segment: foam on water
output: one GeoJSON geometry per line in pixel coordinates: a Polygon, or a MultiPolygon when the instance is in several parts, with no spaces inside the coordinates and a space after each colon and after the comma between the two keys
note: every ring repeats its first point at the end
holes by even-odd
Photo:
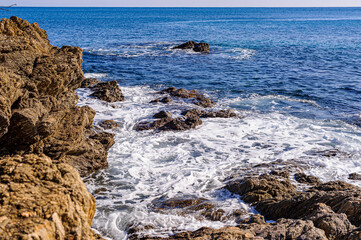
{"type": "MultiPolygon", "coordinates": [[[[249,212],[255,212],[239,198],[220,188],[224,185],[224,180],[234,174],[243,174],[252,170],[252,165],[280,160],[297,164],[305,169],[307,173],[320,177],[323,181],[342,180],[361,186],[360,182],[353,182],[347,179],[348,174],[361,171],[360,157],[361,135],[360,128],[340,121],[303,119],[277,112],[261,113],[255,111],[237,112],[247,117],[240,119],[204,119],[202,125],[196,129],[182,132],[162,132],[156,133],[152,131],[138,132],[134,130],[135,124],[146,119],[150,119],[153,114],[166,108],[163,104],[148,104],[157,97],[154,90],[146,86],[122,87],[126,98],[125,102],[108,104],[89,97],[90,90],[78,89],[80,97],[79,105],[89,105],[97,111],[95,122],[112,119],[121,123],[121,127],[115,130],[115,143],[108,155],[109,168],[86,179],[87,187],[97,199],[98,208],[93,227],[112,239],[122,239],[127,237],[126,232],[131,226],[153,226],[143,229],[144,234],[163,236],[184,230],[194,230],[204,226],[217,228],[236,223],[231,219],[225,222],[202,220],[196,215],[180,215],[173,211],[162,213],[154,211],[150,206],[155,199],[189,196],[208,199],[228,213],[239,208],[249,212]],[[330,157],[316,153],[335,149],[340,153],[330,157]]],[[[220,99],[216,109],[231,105],[243,104],[240,98],[233,99],[220,99]]],[[[178,107],[183,104],[175,102],[167,108],[175,114],[179,114],[178,107]]]]}

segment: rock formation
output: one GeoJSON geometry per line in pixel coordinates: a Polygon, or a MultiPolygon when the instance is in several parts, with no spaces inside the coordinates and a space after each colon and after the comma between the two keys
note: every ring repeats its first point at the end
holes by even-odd
{"type": "Polygon", "coordinates": [[[95,213],[95,199],[90,195],[76,170],[67,164],[53,164],[51,159],[43,155],[30,155],[2,158],[0,161],[0,197],[1,201],[0,214],[0,239],[42,239],[46,240],[79,239],[101,239],[101,237],[93,232],[90,227],[92,223],[92,219],[95,213]]]}
{"type": "MultiPolygon", "coordinates": [[[[97,134],[91,129],[95,111],[89,107],[82,107],[76,106],[78,97],[75,91],[85,79],[81,68],[82,60],[82,50],[77,47],[65,46],[61,48],[52,46],[47,38],[46,31],[40,29],[36,23],[30,24],[26,21],[13,16],[11,19],[3,19],[0,23],[0,104],[0,155],[9,155],[29,153],[43,153],[52,158],[54,162],[66,162],[77,168],[82,175],[107,167],[106,161],[108,146],[104,146],[99,138],[93,136],[97,134]]],[[[113,137],[109,135],[105,137],[113,137]]]]}
{"type": "Polygon", "coordinates": [[[108,102],[113,102],[124,101],[125,98],[116,81],[114,79],[113,81],[105,82],[101,82],[91,87],[94,92],[91,96],[95,97],[101,100],[108,102]]]}
{"type": "Polygon", "coordinates": [[[205,53],[210,51],[209,44],[204,42],[198,43],[193,41],[189,41],[187,42],[182,44],[175,47],[173,48],[176,49],[191,49],[196,52],[201,52],[205,53]]]}
{"type": "Polygon", "coordinates": [[[82,60],[82,48],[66,46],[60,48],[52,46],[47,38],[46,31],[40,29],[37,23],[32,24],[15,16],[8,19],[2,19],[0,23],[0,173],[0,239],[100,239],[90,228],[95,211],[95,200],[88,192],[79,175],[85,175],[100,169],[107,167],[107,152],[114,142],[112,133],[95,132],[92,128],[95,111],[89,107],[76,106],[78,97],[75,91],[82,83],[84,76],[81,68],[82,60]]]}

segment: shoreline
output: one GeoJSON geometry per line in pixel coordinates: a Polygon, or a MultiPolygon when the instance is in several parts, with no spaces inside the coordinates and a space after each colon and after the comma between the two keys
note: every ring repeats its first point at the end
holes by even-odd
{"type": "MultiPolygon", "coordinates": [[[[85,79],[80,67],[82,60],[81,49],[69,47],[55,48],[48,43],[46,32],[38,28],[37,24],[32,24],[17,18],[10,20],[2,20],[0,31],[3,43],[2,50],[6,55],[0,63],[0,67],[5,70],[2,79],[8,80],[3,86],[13,88],[6,93],[15,93],[2,102],[0,126],[2,141],[8,143],[1,150],[2,154],[0,164],[2,171],[8,173],[1,177],[1,186],[6,205],[0,215],[1,230],[8,236],[36,236],[43,237],[47,234],[45,239],[60,239],[71,236],[89,239],[102,239],[99,235],[93,233],[90,228],[92,219],[95,213],[95,200],[88,192],[76,171],[67,164],[73,165],[84,177],[90,173],[107,167],[106,156],[109,149],[114,143],[114,134],[92,129],[95,111],[88,107],[77,107],[78,96],[75,91],[85,79]],[[53,198],[47,199],[54,189],[60,189],[59,185],[68,187],[56,193],[53,198]],[[15,199],[20,191],[24,191],[26,198],[15,199]],[[19,49],[28,59],[22,59],[14,49],[19,49]],[[19,230],[26,224],[29,232],[23,233],[19,230]],[[16,85],[10,80],[18,78],[20,85],[16,85]],[[49,208],[50,212],[43,213],[40,208],[49,208]],[[71,194],[78,188],[82,189],[81,193],[71,194]],[[35,205],[22,205],[26,200],[35,205]],[[70,217],[68,209],[76,209],[70,217]],[[36,196],[39,192],[43,193],[41,200],[36,196]],[[66,206],[52,209],[51,205],[66,206]],[[71,75],[72,82],[65,80],[71,75]],[[24,39],[30,43],[23,45],[24,39]],[[81,224],[75,220],[80,217],[81,224]],[[49,183],[53,184],[43,189],[49,183]],[[32,189],[29,193],[26,188],[32,189]]],[[[276,235],[269,238],[263,238],[265,232],[277,232],[294,237],[318,237],[322,239],[341,237],[345,239],[356,239],[360,236],[359,205],[351,205],[360,201],[360,195],[349,201],[349,191],[342,196],[344,189],[359,193],[360,189],[341,182],[334,183],[315,184],[310,194],[317,196],[325,196],[329,199],[335,194],[346,199],[341,208],[333,205],[327,206],[320,205],[328,202],[321,197],[314,203],[293,188],[285,174],[270,166],[266,166],[266,170],[262,170],[257,176],[265,181],[261,184],[251,178],[238,180],[234,179],[233,185],[226,188],[237,194],[250,196],[249,204],[264,207],[260,212],[272,211],[268,216],[276,216],[271,209],[283,207],[280,202],[294,201],[297,197],[304,198],[310,209],[315,207],[315,211],[306,216],[295,215],[296,220],[281,220],[275,223],[266,223],[262,217],[245,217],[244,213],[232,213],[232,217],[239,217],[244,223],[238,228],[227,228],[219,230],[206,229],[178,234],[169,238],[193,238],[212,235],[245,239],[278,239],[276,235]],[[294,231],[295,224],[309,230],[290,234],[294,231]],[[334,222],[343,223],[334,228],[334,222]],[[286,184],[286,188],[281,188],[282,184],[286,184]],[[331,221],[322,221],[331,217],[331,221]]],[[[185,209],[186,214],[201,213],[203,217],[219,220],[226,215],[212,205],[207,200],[189,199],[185,202],[175,198],[156,201],[152,204],[158,207],[158,211],[167,211],[172,208],[185,209]]],[[[196,127],[193,123],[201,123],[200,116],[217,116],[216,112],[198,112],[189,116],[190,120],[183,122],[176,117],[168,119],[156,128],[163,130],[183,130],[196,127]]],[[[204,103],[206,107],[213,104],[198,93],[186,90],[175,89],[162,92],[175,101],[192,101],[204,103]]],[[[104,99],[115,102],[125,100],[115,87],[116,83],[108,90],[113,92],[104,99]],[[115,94],[118,98],[110,100],[115,94]]],[[[104,97],[105,89],[94,89],[99,92],[96,96],[104,97]]],[[[133,229],[133,239],[148,238],[137,236],[137,229],[133,229]]],[[[277,218],[289,217],[284,213],[278,213],[277,218]]],[[[190,102],[190,106],[198,105],[190,102]]],[[[311,178],[305,175],[306,180],[311,178]]]]}

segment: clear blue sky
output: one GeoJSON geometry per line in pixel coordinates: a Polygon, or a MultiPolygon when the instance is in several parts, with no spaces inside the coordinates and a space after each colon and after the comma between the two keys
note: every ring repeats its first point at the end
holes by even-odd
{"type": "Polygon", "coordinates": [[[20,6],[69,6],[114,7],[339,7],[347,7],[356,6],[361,7],[361,0],[63,0],[59,1],[49,0],[0,0],[0,5],[8,5],[16,3],[20,6]]]}

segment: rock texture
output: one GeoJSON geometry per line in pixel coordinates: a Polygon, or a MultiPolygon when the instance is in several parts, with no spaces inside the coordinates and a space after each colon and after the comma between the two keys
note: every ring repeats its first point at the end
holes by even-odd
{"type": "Polygon", "coordinates": [[[93,86],[101,82],[101,81],[96,78],[86,78],[81,84],[81,88],[88,88],[93,86]]]}
{"type": "Polygon", "coordinates": [[[78,97],[75,91],[82,83],[84,76],[81,68],[82,60],[82,50],[77,47],[66,46],[59,48],[51,45],[44,30],[40,29],[37,23],[32,24],[16,17],[0,20],[0,239],[58,239],[101,239],[90,228],[95,211],[95,200],[88,192],[79,175],[85,175],[107,167],[107,152],[114,142],[112,134],[94,131],[92,127],[95,111],[89,107],[76,106],[78,97]]]}
{"type": "Polygon", "coordinates": [[[11,155],[29,153],[43,153],[50,157],[56,162],[67,162],[77,168],[82,175],[107,167],[106,161],[108,146],[103,145],[99,138],[89,137],[97,134],[91,129],[95,112],[89,107],[82,107],[76,106],[78,97],[75,91],[85,79],[81,68],[82,60],[82,50],[77,47],[65,46],[61,48],[52,46],[47,38],[46,31],[42,30],[36,23],[32,24],[15,16],[10,19],[3,19],[0,23],[0,149],[0,155],[11,155]]]}
{"type": "Polygon", "coordinates": [[[77,171],[67,164],[53,164],[51,159],[45,156],[31,155],[3,158],[0,161],[0,201],[1,205],[0,212],[0,239],[6,240],[17,239],[41,239],[52,240],[75,239],[101,239],[101,237],[93,232],[90,227],[92,223],[92,219],[95,213],[95,200],[88,192],[77,171]]]}
{"type": "Polygon", "coordinates": [[[94,93],[90,95],[94,97],[107,102],[117,102],[126,100],[116,81],[114,80],[112,81],[99,83],[92,87],[91,87],[94,91],[94,93]]]}
{"type": "MultiPolygon", "coordinates": [[[[171,88],[164,89],[158,92],[160,94],[168,94],[173,97],[181,98],[186,99],[193,99],[193,103],[199,106],[207,108],[210,107],[214,106],[215,104],[213,101],[208,98],[207,98],[202,94],[194,90],[192,90],[190,91],[182,88],[178,89],[174,87],[169,87],[171,88]]],[[[157,101],[159,99],[157,99],[153,101],[157,101]]]]}
{"type": "Polygon", "coordinates": [[[266,174],[259,177],[248,177],[241,180],[229,183],[226,187],[231,192],[241,195],[243,200],[251,205],[255,206],[256,210],[268,219],[277,220],[282,218],[308,220],[312,221],[316,227],[324,231],[328,239],[347,239],[355,229],[361,225],[361,189],[345,182],[338,181],[323,183],[313,177],[303,175],[301,179],[312,179],[309,184],[314,186],[303,192],[298,191],[290,182],[289,178],[282,178],[270,174],[266,174]]]}
{"type": "Polygon", "coordinates": [[[182,49],[187,50],[185,49],[190,49],[196,52],[201,52],[206,53],[210,51],[210,48],[208,43],[203,42],[199,43],[193,41],[189,41],[187,42],[182,44],[175,47],[173,48],[176,49],[182,49]]]}

